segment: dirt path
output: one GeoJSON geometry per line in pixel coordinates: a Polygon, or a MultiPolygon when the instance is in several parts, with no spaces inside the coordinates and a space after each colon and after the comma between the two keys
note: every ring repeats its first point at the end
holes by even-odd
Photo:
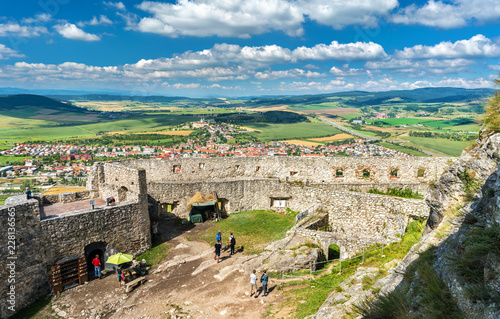
{"type": "MultiPolygon", "coordinates": [[[[271,302],[275,309],[284,299],[279,290],[275,289],[279,281],[271,279],[269,297],[249,297],[249,274],[242,271],[235,265],[250,258],[239,253],[230,257],[228,252],[222,252],[222,260],[218,265],[213,258],[213,250],[207,243],[199,241],[189,241],[186,237],[195,238],[197,234],[213,225],[209,223],[189,227],[172,224],[160,227],[161,234],[170,236],[166,241],[172,244],[168,257],[158,266],[154,268],[146,278],[148,282],[127,294],[123,288],[118,288],[117,276],[113,274],[101,280],[94,280],[85,285],[68,290],[52,302],[51,309],[45,309],[41,317],[45,318],[47,314],[68,318],[191,318],[264,318],[268,312],[271,302]]],[[[287,317],[282,312],[279,317],[287,317]]]]}

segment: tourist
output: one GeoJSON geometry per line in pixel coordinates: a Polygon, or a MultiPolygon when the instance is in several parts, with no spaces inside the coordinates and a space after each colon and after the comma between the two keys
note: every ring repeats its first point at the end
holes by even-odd
{"type": "Polygon", "coordinates": [[[230,251],[230,255],[233,255],[235,252],[235,247],[236,241],[234,236],[232,232],[231,231],[229,239],[230,251]]]}
{"type": "Polygon", "coordinates": [[[254,289],[255,290],[255,294],[257,294],[257,285],[256,281],[257,277],[256,274],[256,270],[253,270],[252,274],[250,276],[251,292],[250,296],[251,298],[254,293],[254,289]]]}
{"type": "Polygon", "coordinates": [[[118,264],[118,268],[114,267],[115,271],[117,272],[117,276],[119,284],[119,287],[122,287],[122,283],[123,281],[123,286],[125,286],[125,278],[123,274],[123,272],[120,266],[118,264]]]}
{"type": "Polygon", "coordinates": [[[220,231],[219,230],[216,236],[216,242],[218,242],[222,240],[222,232],[220,231]]]}
{"type": "Polygon", "coordinates": [[[92,263],[94,266],[95,273],[95,277],[99,277],[97,278],[101,279],[101,262],[99,258],[99,255],[95,255],[95,257],[92,261],[92,263]]]}
{"type": "Polygon", "coordinates": [[[220,256],[221,252],[222,245],[220,239],[215,245],[215,253],[214,260],[217,260],[217,263],[219,263],[220,256]]]}
{"type": "Polygon", "coordinates": [[[262,283],[262,287],[263,295],[262,297],[266,297],[267,295],[268,277],[267,271],[265,270],[263,270],[263,273],[260,279],[261,283],[262,283]]]}
{"type": "Polygon", "coordinates": [[[26,189],[25,193],[28,200],[32,198],[32,193],[30,189],[28,188],[30,187],[26,187],[26,189]]]}
{"type": "Polygon", "coordinates": [[[155,242],[157,237],[158,231],[158,222],[153,222],[152,228],[153,242],[155,242]]]}

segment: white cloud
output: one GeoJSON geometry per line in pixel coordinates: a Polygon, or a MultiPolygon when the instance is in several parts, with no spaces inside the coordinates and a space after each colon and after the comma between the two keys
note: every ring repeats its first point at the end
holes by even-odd
{"type": "Polygon", "coordinates": [[[293,3],[285,0],[235,0],[231,1],[221,0],[181,0],[173,4],[148,1],[141,2],[137,7],[153,16],[142,18],[136,27],[137,31],[154,33],[172,37],[180,35],[186,35],[202,37],[213,36],[248,38],[251,34],[260,34],[274,30],[282,31],[291,36],[299,36],[303,34],[302,23],[304,19],[303,15],[293,3]]]}
{"type": "Polygon", "coordinates": [[[413,59],[436,58],[485,58],[500,57],[500,46],[484,36],[485,35],[478,34],[467,40],[461,40],[454,42],[445,41],[433,46],[429,46],[417,45],[409,48],[405,48],[401,51],[396,51],[394,55],[398,58],[403,59],[413,59]]]}
{"type": "Polygon", "coordinates": [[[422,75],[426,72],[435,74],[458,73],[468,71],[470,66],[476,63],[471,60],[458,58],[460,59],[437,59],[417,60],[417,61],[405,59],[392,59],[384,61],[370,61],[365,64],[365,68],[377,70],[393,70],[398,72],[413,73],[422,75]]]}
{"type": "Polygon", "coordinates": [[[386,58],[387,55],[381,45],[371,42],[360,42],[341,44],[336,41],[332,41],[330,45],[323,44],[319,44],[311,48],[303,47],[296,48],[293,52],[293,56],[297,59],[302,60],[318,60],[322,61],[329,60],[345,61],[368,60],[373,60],[386,58]]]}
{"type": "Polygon", "coordinates": [[[35,26],[35,27],[19,25],[19,24],[15,22],[0,24],[0,37],[10,36],[27,37],[36,37],[48,32],[46,28],[41,26],[35,26]]]}
{"type": "Polygon", "coordinates": [[[317,91],[334,91],[343,89],[343,88],[346,83],[344,80],[332,80],[328,82],[296,82],[288,83],[282,82],[278,90],[285,91],[308,91],[312,92],[317,91]]]}
{"type": "Polygon", "coordinates": [[[500,64],[496,64],[498,65],[489,65],[488,68],[492,70],[500,71],[500,64]]]}
{"type": "Polygon", "coordinates": [[[94,34],[91,34],[86,32],[79,28],[74,24],[68,23],[64,23],[66,24],[56,25],[54,26],[55,30],[61,35],[66,38],[74,40],[89,41],[99,41],[100,37],[94,34]]]}
{"type": "Polygon", "coordinates": [[[347,76],[372,75],[373,71],[364,69],[360,69],[350,68],[347,66],[343,66],[342,68],[338,68],[334,66],[330,69],[330,73],[335,76],[338,76],[343,77],[347,76]]]}
{"type": "Polygon", "coordinates": [[[24,57],[24,55],[20,54],[14,50],[11,49],[2,44],[0,44],[0,60],[3,59],[8,59],[12,57],[24,57]]]}
{"type": "Polygon", "coordinates": [[[28,24],[42,22],[49,22],[52,18],[52,16],[50,14],[46,13],[40,13],[35,16],[35,18],[26,18],[22,20],[22,23],[26,23],[28,24]]]}
{"type": "Polygon", "coordinates": [[[308,18],[324,25],[330,26],[336,29],[341,29],[349,25],[360,25],[368,27],[374,27],[378,25],[378,21],[380,16],[390,13],[398,4],[398,0],[352,0],[348,1],[340,0],[300,0],[296,2],[301,12],[308,16],[308,18]]]}
{"type": "Polygon", "coordinates": [[[409,25],[423,25],[444,28],[444,29],[462,27],[472,22],[487,23],[485,22],[496,21],[500,18],[500,3],[496,0],[453,0],[444,2],[442,1],[429,0],[426,4],[420,7],[414,4],[408,6],[400,9],[397,13],[393,15],[391,19],[394,22],[409,25]]]}
{"type": "Polygon", "coordinates": [[[127,10],[126,9],[125,5],[121,2],[105,2],[107,1],[103,2],[105,6],[118,10],[123,11],[127,10]]]}
{"type": "Polygon", "coordinates": [[[82,21],[77,23],[79,27],[83,27],[86,25],[90,25],[94,26],[101,25],[110,25],[114,23],[105,15],[100,15],[99,17],[93,16],[93,18],[91,20],[87,21],[82,21]]]}
{"type": "Polygon", "coordinates": [[[296,78],[300,77],[313,78],[322,77],[326,75],[317,72],[307,71],[297,68],[295,69],[279,71],[272,71],[268,70],[263,72],[258,72],[254,75],[256,79],[262,80],[266,79],[266,80],[282,78],[296,78]]]}

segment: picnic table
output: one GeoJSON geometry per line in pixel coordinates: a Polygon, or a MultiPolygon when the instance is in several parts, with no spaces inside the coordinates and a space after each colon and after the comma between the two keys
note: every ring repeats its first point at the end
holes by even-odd
{"type": "Polygon", "coordinates": [[[146,281],[145,277],[139,277],[133,280],[134,281],[126,282],[125,285],[126,291],[127,293],[131,291],[131,289],[142,284],[142,283],[146,281]]]}

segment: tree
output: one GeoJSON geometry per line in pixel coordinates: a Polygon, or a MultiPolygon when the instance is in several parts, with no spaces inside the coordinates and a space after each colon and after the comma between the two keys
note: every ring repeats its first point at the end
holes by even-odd
{"type": "MultiPolygon", "coordinates": [[[[495,94],[490,99],[488,104],[485,108],[486,114],[484,121],[484,123],[487,129],[488,130],[495,133],[500,132],[500,92],[496,91],[495,90],[495,94]]],[[[500,77],[495,80],[495,84],[500,87],[500,77]]]]}

